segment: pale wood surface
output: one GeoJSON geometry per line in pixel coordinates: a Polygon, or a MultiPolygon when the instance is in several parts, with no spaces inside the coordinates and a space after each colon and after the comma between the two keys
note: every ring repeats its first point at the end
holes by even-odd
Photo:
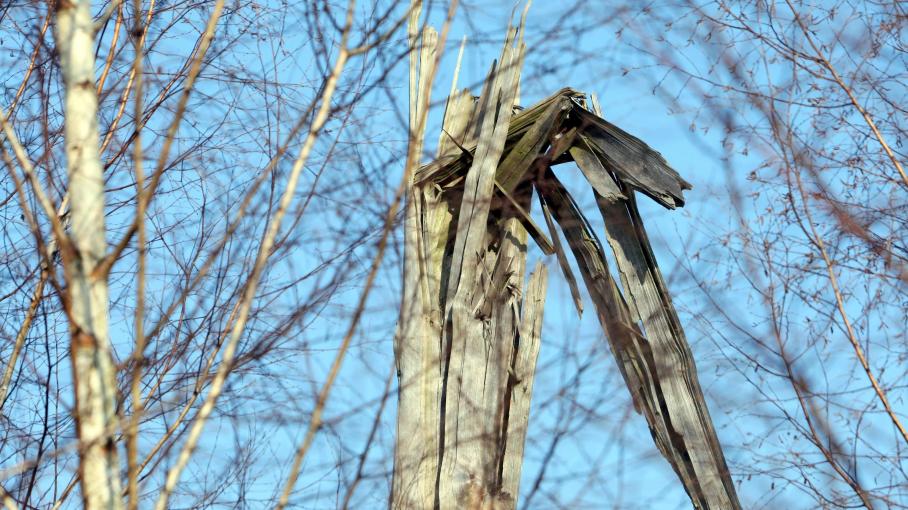
{"type": "MultiPolygon", "coordinates": [[[[600,117],[596,98],[566,87],[523,111],[515,105],[524,50],[522,24],[509,28],[500,59],[492,65],[478,99],[452,82],[435,161],[418,168],[409,188],[405,232],[406,264],[401,322],[395,344],[399,370],[400,398],[392,506],[396,508],[516,509],[536,362],[541,346],[541,326],[547,276],[543,266],[537,267],[524,290],[528,242],[531,238],[545,255],[555,254],[579,314],[583,311],[582,295],[561,241],[562,234],[575,259],[636,410],[646,417],[654,443],[676,472],[696,509],[741,508],[697,379],[694,361],[637,212],[634,193],[639,190],[669,209],[684,205],[683,191],[691,187],[653,148],[600,117]],[[620,285],[610,274],[605,249],[584,215],[550,167],[573,160],[593,190],[607,226],[605,234],[621,278],[620,285]],[[548,234],[538,226],[529,213],[533,191],[539,196],[548,234]]],[[[411,81],[412,98],[426,97],[419,78],[411,81]]],[[[420,77],[427,58],[425,46],[417,63],[420,77]]]]}

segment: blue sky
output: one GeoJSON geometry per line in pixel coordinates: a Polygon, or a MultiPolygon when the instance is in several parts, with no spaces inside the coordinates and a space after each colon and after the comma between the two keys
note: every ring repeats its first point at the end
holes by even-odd
{"type": "MultiPolygon", "coordinates": [[[[753,352],[746,335],[767,333],[763,300],[744,280],[761,262],[725,234],[737,230],[739,213],[759,232],[762,222],[785,221],[760,212],[780,196],[760,193],[746,177],[774,158],[770,152],[754,150],[745,155],[738,140],[724,138],[715,114],[680,73],[669,73],[648,50],[662,49],[686,66],[721,82],[729,77],[711,69],[711,57],[666,23],[664,34],[643,22],[655,12],[622,1],[583,2],[568,12],[562,2],[537,0],[529,11],[522,102],[525,107],[565,86],[597,94],[606,118],[651,145],[692,185],[684,209],[669,211],[642,196],[641,211],[698,364],[701,382],[745,508],[813,508],[796,471],[776,471],[778,458],[790,450],[801,451],[812,482],[834,484],[797,430],[778,418],[798,411],[788,386],[751,366],[744,358],[753,352]],[[697,282],[710,288],[729,316],[719,317],[697,282]],[[739,191],[744,199],[736,204],[728,197],[739,191]]],[[[183,489],[214,485],[238,458],[236,445],[249,445],[242,453],[255,461],[245,488],[229,487],[215,506],[227,506],[241,499],[250,507],[278,491],[305,429],[314,394],[324,379],[361,288],[357,282],[371,261],[374,236],[346,253],[346,242],[375,227],[401,176],[406,137],[407,70],[405,62],[393,68],[387,89],[373,91],[361,105],[357,121],[339,136],[337,166],[320,167],[329,158],[334,132],[326,132],[300,186],[300,196],[320,177],[320,193],[300,224],[284,224],[293,248],[280,253],[260,292],[261,313],[251,324],[242,346],[250,349],[275,318],[310,296],[331,274],[297,282],[286,292],[271,292],[342,252],[332,263],[351,279],[282,342],[275,357],[231,378],[227,393],[236,404],[211,421],[197,456],[183,477],[183,489]],[[379,178],[362,201],[362,187],[344,187],[361,174],[379,178]],[[358,147],[365,135],[373,143],[358,147]]],[[[668,463],[658,454],[642,417],[635,414],[588,298],[583,316],[578,318],[556,260],[531,247],[528,268],[541,258],[549,270],[549,289],[522,485],[522,502],[528,508],[681,509],[691,505],[668,463]]],[[[224,217],[195,218],[202,198],[227,214],[253,171],[259,171],[312,95],[326,64],[316,60],[297,5],[275,13],[242,10],[225,16],[220,37],[236,36],[238,42],[201,78],[180,134],[192,141],[211,133],[226,137],[169,171],[162,196],[153,203],[154,226],[161,232],[150,253],[149,307],[156,314],[178,283],[171,279],[174,263],[195,264],[192,239],[202,234],[205,222],[223,226],[224,217]],[[248,73],[259,79],[273,72],[284,87],[280,93],[223,79],[248,73]],[[267,124],[266,137],[244,130],[246,124],[267,124]]],[[[327,421],[306,461],[293,503],[298,508],[335,508],[356,466],[393,367],[392,342],[400,293],[399,243],[388,254],[327,409],[327,421]]],[[[436,83],[426,150],[432,153],[459,40],[468,37],[459,86],[473,86],[474,94],[498,51],[514,3],[467,1],[456,16],[436,83]]],[[[385,506],[394,436],[395,395],[392,388],[353,506],[366,509],[385,506]]],[[[865,389],[843,344],[842,348],[803,353],[800,369],[829,392],[847,379],[842,398],[865,401],[865,389]]],[[[121,359],[131,344],[132,260],[119,264],[113,277],[113,337],[121,359]]],[[[180,21],[146,64],[149,68],[176,69],[184,61],[204,21],[196,12],[180,21]]],[[[603,230],[593,197],[575,169],[557,169],[599,233],[603,230]]],[[[801,330],[829,328],[809,307],[792,305],[785,323],[795,347],[801,330]]],[[[870,444],[888,445],[891,438],[875,416],[860,424],[870,444]]],[[[207,324],[191,314],[219,298],[207,288],[190,298],[186,324],[207,324]]],[[[131,193],[129,171],[111,174],[111,203],[131,193]]],[[[684,9],[673,1],[647,3],[663,19],[683,18],[684,9]]],[[[108,221],[112,240],[133,211],[112,206],[108,221]]],[[[866,483],[887,484],[887,465],[879,463],[860,472],[866,483]]],[[[256,236],[252,235],[228,249],[240,261],[254,253],[256,236]]],[[[406,48],[404,37],[397,37],[377,57],[387,60],[406,48]]],[[[23,139],[40,150],[40,130],[21,124],[23,139]]],[[[445,13],[438,1],[428,11],[429,22],[439,28],[445,13]]],[[[228,287],[242,280],[244,265],[226,267],[228,287]]],[[[169,111],[154,118],[149,127],[160,134],[171,115],[169,111]]],[[[160,138],[148,134],[149,159],[156,156],[160,138]]],[[[142,441],[147,449],[161,430],[159,421],[142,441]]],[[[101,119],[104,126],[115,99],[109,96],[101,119]]],[[[261,215],[268,205],[267,192],[254,206],[261,215]]],[[[377,65],[377,60],[351,61],[351,67],[377,65]]],[[[894,338],[905,318],[891,318],[894,338]]],[[[832,420],[847,419],[847,410],[834,409],[832,420]]],[[[287,157],[275,174],[282,179],[291,158],[287,157]]],[[[63,339],[65,326],[60,322],[49,325],[63,339]]],[[[177,404],[187,388],[176,387],[172,399],[177,404]]],[[[70,397],[63,393],[59,405],[63,414],[70,397]]],[[[771,75],[784,79],[785,70],[770,68],[771,75]]],[[[842,342],[840,333],[829,334],[829,342],[842,342]]],[[[718,114],[740,115],[730,107],[718,114]]],[[[739,115],[740,123],[759,120],[739,115]]]]}

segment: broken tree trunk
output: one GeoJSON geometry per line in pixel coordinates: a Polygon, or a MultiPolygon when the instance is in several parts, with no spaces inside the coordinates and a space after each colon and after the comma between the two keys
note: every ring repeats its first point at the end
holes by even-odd
{"type": "MultiPolygon", "coordinates": [[[[524,50],[523,19],[517,28],[509,28],[500,59],[492,67],[478,99],[456,88],[456,75],[448,98],[436,160],[412,173],[406,214],[404,295],[395,345],[399,380],[398,436],[391,502],[392,508],[515,509],[536,363],[538,357],[546,279],[544,266],[538,266],[523,290],[530,239],[547,255],[555,254],[570,287],[579,314],[583,310],[579,289],[560,239],[562,234],[574,256],[636,410],[644,415],[657,447],[676,472],[697,509],[736,509],[741,508],[698,382],[694,361],[636,208],[635,195],[638,190],[669,209],[684,205],[683,191],[691,187],[654,149],[602,118],[593,98],[567,87],[523,111],[515,105],[524,50]],[[603,246],[574,200],[550,167],[574,161],[594,192],[606,225],[606,237],[620,275],[620,285],[611,275],[603,246]],[[535,191],[548,231],[547,235],[528,213],[535,191]]],[[[410,25],[411,45],[421,50],[411,54],[411,135],[408,164],[419,154],[435,62],[435,35],[427,28],[419,39],[417,9],[410,25]]]]}
{"type": "MultiPolygon", "coordinates": [[[[533,272],[527,291],[523,291],[528,238],[532,238],[552,251],[549,241],[529,215],[532,187],[509,181],[507,192],[496,178],[499,160],[505,151],[524,51],[522,25],[509,29],[500,59],[493,65],[480,98],[475,101],[468,91],[456,92],[456,80],[447,104],[438,158],[456,158],[464,154],[464,144],[473,146],[462,178],[446,184],[410,182],[405,231],[405,290],[396,345],[399,379],[398,437],[408,439],[397,442],[391,503],[393,508],[506,509],[515,508],[540,334],[546,279],[545,267],[540,266],[533,272]]],[[[411,86],[411,100],[427,97],[425,50],[419,52],[417,79],[411,86]]],[[[432,42],[425,34],[419,44],[423,49],[432,42]]]]}
{"type": "Polygon", "coordinates": [[[475,157],[465,177],[447,290],[445,334],[446,366],[444,384],[444,436],[441,472],[439,479],[439,496],[442,508],[482,508],[486,498],[496,498],[497,464],[493,453],[498,449],[505,390],[512,346],[501,330],[513,329],[513,324],[501,323],[507,318],[494,309],[508,271],[500,266],[521,265],[525,252],[513,246],[512,237],[506,237],[497,254],[493,246],[502,237],[495,231],[505,225],[488,225],[495,184],[495,171],[503,150],[512,111],[519,63],[523,53],[522,41],[513,46],[517,30],[511,28],[499,61],[479,101],[481,129],[475,157]]]}
{"type": "MultiPolygon", "coordinates": [[[[447,236],[445,229],[447,225],[433,189],[424,189],[409,185],[406,193],[404,259],[409,269],[404,273],[403,294],[398,330],[395,340],[395,353],[399,382],[399,399],[397,437],[407,438],[405,442],[398,442],[395,449],[395,469],[392,487],[391,507],[396,508],[431,508],[435,500],[439,444],[439,405],[441,398],[441,334],[442,314],[437,302],[442,271],[440,262],[447,236]]],[[[420,36],[419,26],[420,8],[415,2],[411,9],[409,26],[410,56],[410,136],[407,165],[416,165],[421,152],[425,121],[424,100],[430,92],[427,85],[434,70],[435,32],[428,26],[420,36]]]]}

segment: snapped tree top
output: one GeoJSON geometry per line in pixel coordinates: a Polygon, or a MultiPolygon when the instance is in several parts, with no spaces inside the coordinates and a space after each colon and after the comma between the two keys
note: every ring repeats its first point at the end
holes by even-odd
{"type": "MultiPolygon", "coordinates": [[[[524,291],[527,239],[531,236],[545,254],[556,254],[581,314],[580,292],[559,237],[566,238],[637,411],[645,416],[656,445],[678,475],[697,509],[741,508],[699,384],[692,355],[658,267],[635,202],[636,190],[670,209],[684,205],[683,191],[692,188],[656,150],[602,118],[595,97],[566,87],[526,110],[515,106],[524,47],[521,26],[509,29],[501,57],[492,67],[479,98],[464,89],[449,96],[436,160],[412,172],[405,229],[407,261],[401,319],[395,346],[401,385],[392,505],[397,508],[515,508],[540,332],[546,282],[544,267],[535,269],[524,291]],[[605,234],[621,278],[621,286],[611,277],[603,245],[575,201],[550,168],[571,161],[577,165],[593,190],[606,226],[605,234]],[[548,232],[535,223],[528,213],[536,192],[548,232]]],[[[411,66],[411,98],[427,97],[427,77],[434,73],[435,33],[427,27],[420,62],[411,66]]],[[[417,125],[413,137],[423,137],[417,125]]]]}

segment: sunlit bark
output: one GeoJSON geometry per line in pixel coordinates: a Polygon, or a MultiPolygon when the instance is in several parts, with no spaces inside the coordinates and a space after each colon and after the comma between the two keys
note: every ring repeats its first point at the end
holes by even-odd
{"type": "Polygon", "coordinates": [[[107,273],[98,269],[106,252],[103,175],[98,149],[97,98],[94,71],[94,31],[89,0],[57,2],[56,40],[65,87],[65,144],[71,202],[71,221],[70,244],[64,251],[64,266],[67,282],[67,304],[70,323],[72,363],[76,397],[75,415],[79,440],[81,485],[84,505],[86,509],[121,508],[118,454],[113,434],[117,426],[115,374],[109,347],[107,273]]]}

